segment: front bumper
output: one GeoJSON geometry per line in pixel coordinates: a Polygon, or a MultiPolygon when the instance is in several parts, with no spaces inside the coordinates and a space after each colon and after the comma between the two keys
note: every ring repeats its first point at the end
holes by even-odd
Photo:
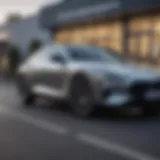
{"type": "Polygon", "coordinates": [[[150,90],[148,91],[143,93],[143,96],[141,93],[133,94],[129,92],[112,92],[107,96],[106,97],[104,102],[105,104],[105,106],[113,108],[119,108],[129,106],[133,106],[152,104],[160,104],[160,90],[150,90]]]}

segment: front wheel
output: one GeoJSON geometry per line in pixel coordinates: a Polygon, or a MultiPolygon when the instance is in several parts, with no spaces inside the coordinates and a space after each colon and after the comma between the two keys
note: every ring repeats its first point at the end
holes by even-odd
{"type": "Polygon", "coordinates": [[[69,102],[72,109],[75,114],[81,117],[86,118],[92,115],[93,112],[95,108],[94,98],[92,89],[87,79],[81,76],[77,77],[72,81],[70,92],[69,102]]]}

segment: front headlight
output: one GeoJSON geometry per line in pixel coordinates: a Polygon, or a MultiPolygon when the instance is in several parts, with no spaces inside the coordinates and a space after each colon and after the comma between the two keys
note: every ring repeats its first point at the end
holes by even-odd
{"type": "Polygon", "coordinates": [[[101,73],[92,74],[91,78],[92,77],[93,79],[91,80],[95,80],[96,84],[102,87],[103,88],[124,88],[128,86],[129,84],[128,78],[124,76],[111,73],[103,73],[99,72],[101,73]]]}

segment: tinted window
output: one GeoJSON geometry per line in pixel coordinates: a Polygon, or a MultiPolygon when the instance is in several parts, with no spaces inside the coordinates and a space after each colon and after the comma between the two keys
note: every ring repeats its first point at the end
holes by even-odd
{"type": "Polygon", "coordinates": [[[106,50],[106,51],[97,47],[92,47],[94,48],[90,47],[68,47],[69,55],[71,58],[72,59],[78,61],[104,61],[119,62],[123,60],[117,55],[120,53],[116,53],[110,50],[106,50]]]}
{"type": "Polygon", "coordinates": [[[105,51],[107,55],[111,56],[112,57],[118,61],[120,61],[124,62],[124,56],[123,58],[122,53],[117,52],[111,49],[106,49],[105,51]]]}

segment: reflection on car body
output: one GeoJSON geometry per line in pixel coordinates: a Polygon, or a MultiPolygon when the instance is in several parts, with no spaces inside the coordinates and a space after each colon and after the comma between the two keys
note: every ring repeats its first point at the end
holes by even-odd
{"type": "Polygon", "coordinates": [[[18,78],[18,84],[19,88],[22,92],[24,102],[28,105],[34,102],[35,98],[39,95],[54,98],[61,101],[67,102],[72,108],[75,113],[82,116],[87,116],[91,114],[97,106],[101,106],[119,108],[128,106],[129,107],[137,105],[143,108],[147,112],[157,108],[150,105],[154,103],[160,101],[160,73],[152,68],[142,68],[126,62],[119,56],[114,56],[119,53],[113,54],[113,51],[108,50],[104,50],[98,47],[93,46],[73,45],[47,45],[38,51],[19,67],[17,74],[18,78]]]}

